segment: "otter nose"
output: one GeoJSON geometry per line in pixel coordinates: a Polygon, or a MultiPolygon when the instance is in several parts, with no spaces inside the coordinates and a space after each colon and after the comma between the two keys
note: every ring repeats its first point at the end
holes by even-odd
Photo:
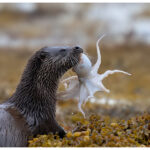
{"type": "Polygon", "coordinates": [[[78,46],[76,46],[72,49],[75,51],[81,53],[83,53],[83,49],[78,46]]]}

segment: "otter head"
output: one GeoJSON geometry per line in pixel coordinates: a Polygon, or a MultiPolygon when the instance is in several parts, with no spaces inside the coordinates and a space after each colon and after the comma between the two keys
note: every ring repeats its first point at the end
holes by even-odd
{"type": "Polygon", "coordinates": [[[48,87],[48,88],[58,84],[59,78],[67,71],[71,68],[78,64],[78,63],[80,60],[80,56],[83,51],[80,47],[64,47],[60,46],[62,47],[45,47],[36,52],[29,60],[22,77],[21,82],[19,87],[22,88],[22,85],[26,87],[27,87],[32,84],[32,88],[34,88],[34,87],[39,89],[43,87],[48,87]],[[29,85],[24,85],[27,84],[29,85]]]}
{"type": "Polygon", "coordinates": [[[56,77],[60,77],[61,76],[68,70],[73,67],[78,63],[80,59],[80,54],[84,51],[81,48],[76,46],[77,47],[45,47],[38,51],[36,55],[37,55],[39,60],[38,60],[40,64],[40,72],[46,73],[47,71],[47,75],[50,74],[56,77]]]}

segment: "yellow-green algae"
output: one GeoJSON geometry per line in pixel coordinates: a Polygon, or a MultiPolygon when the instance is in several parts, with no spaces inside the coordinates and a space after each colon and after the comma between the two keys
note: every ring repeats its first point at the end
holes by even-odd
{"type": "Polygon", "coordinates": [[[73,131],[68,131],[66,135],[67,136],[62,139],[61,139],[56,135],[51,134],[47,135],[39,135],[31,140],[29,140],[29,147],[96,147],[100,146],[107,147],[148,147],[150,146],[150,114],[142,114],[144,115],[134,117],[128,120],[113,119],[107,116],[96,115],[92,115],[86,119],[83,118],[81,114],[77,114],[72,117],[72,122],[77,124],[73,131]]]}

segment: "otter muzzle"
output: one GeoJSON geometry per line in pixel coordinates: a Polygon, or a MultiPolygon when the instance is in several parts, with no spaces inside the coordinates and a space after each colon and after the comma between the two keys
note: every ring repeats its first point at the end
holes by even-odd
{"type": "Polygon", "coordinates": [[[83,53],[83,49],[77,46],[73,48],[74,51],[78,53],[83,53]]]}

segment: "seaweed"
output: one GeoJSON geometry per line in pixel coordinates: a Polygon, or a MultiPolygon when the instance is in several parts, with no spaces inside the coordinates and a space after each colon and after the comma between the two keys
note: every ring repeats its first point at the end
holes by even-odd
{"type": "Polygon", "coordinates": [[[63,139],[60,139],[58,135],[49,134],[47,135],[39,135],[31,140],[29,140],[29,147],[149,147],[150,145],[150,114],[146,113],[142,115],[133,117],[128,120],[123,120],[112,118],[108,117],[110,116],[94,115],[94,114],[85,119],[80,113],[78,113],[72,117],[72,121],[75,125],[75,127],[72,131],[68,131],[66,135],[63,139]]]}

